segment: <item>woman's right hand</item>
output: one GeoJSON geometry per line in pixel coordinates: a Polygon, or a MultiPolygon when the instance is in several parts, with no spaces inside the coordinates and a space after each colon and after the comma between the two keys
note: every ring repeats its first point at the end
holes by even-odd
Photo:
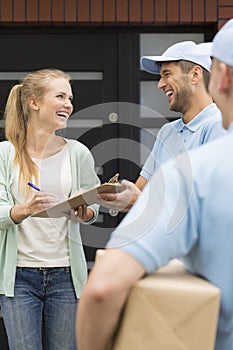
{"type": "Polygon", "coordinates": [[[27,202],[23,204],[13,206],[11,209],[10,214],[12,220],[17,224],[21,222],[28,217],[37,213],[43,210],[49,209],[51,207],[58,203],[58,198],[55,194],[47,192],[37,192],[30,201],[27,202]]]}

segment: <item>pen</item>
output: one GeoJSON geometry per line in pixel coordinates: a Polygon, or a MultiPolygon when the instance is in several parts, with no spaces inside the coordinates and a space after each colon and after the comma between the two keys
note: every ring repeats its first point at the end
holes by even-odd
{"type": "Polygon", "coordinates": [[[40,191],[42,190],[33,184],[34,183],[28,182],[27,184],[34,189],[38,191],[40,191]]]}

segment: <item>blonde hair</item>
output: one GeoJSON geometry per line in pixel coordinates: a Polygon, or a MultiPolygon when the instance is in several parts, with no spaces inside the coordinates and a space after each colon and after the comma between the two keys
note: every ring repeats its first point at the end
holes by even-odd
{"type": "Polygon", "coordinates": [[[53,79],[60,78],[66,78],[70,83],[70,76],[65,72],[55,69],[42,69],[29,74],[24,78],[22,79],[21,83],[14,86],[11,90],[7,101],[4,115],[5,119],[5,131],[6,139],[14,145],[15,153],[14,164],[19,167],[19,186],[26,183],[34,177],[38,183],[38,170],[36,165],[28,154],[27,147],[27,127],[30,116],[29,102],[32,97],[38,100],[38,101],[42,99],[48,90],[48,82],[53,79]]]}

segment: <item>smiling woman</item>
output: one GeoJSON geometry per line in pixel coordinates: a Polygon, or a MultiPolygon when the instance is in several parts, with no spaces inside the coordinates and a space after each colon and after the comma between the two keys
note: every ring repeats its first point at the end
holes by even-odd
{"type": "Polygon", "coordinates": [[[27,350],[42,347],[41,328],[43,322],[45,329],[45,343],[48,348],[76,350],[75,327],[75,317],[77,303],[87,276],[86,263],[79,230],[79,222],[85,222],[90,224],[96,220],[98,213],[98,205],[75,207],[75,213],[59,218],[36,218],[31,216],[42,210],[47,209],[59,201],[63,201],[78,191],[92,188],[99,184],[99,180],[94,170],[94,161],[88,149],[80,142],[60,137],[54,132],[67,126],[67,121],[73,110],[72,102],[73,98],[69,75],[59,70],[45,69],[28,74],[18,85],[13,87],[8,98],[5,113],[6,141],[0,143],[0,246],[5,248],[0,251],[0,302],[10,348],[27,350]],[[29,181],[42,190],[37,192],[27,185],[29,181]]]}

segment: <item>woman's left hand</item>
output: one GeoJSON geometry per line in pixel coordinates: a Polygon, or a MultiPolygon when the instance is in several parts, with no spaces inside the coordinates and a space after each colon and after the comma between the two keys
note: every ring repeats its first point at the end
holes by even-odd
{"type": "Polygon", "coordinates": [[[83,205],[69,211],[71,212],[67,213],[69,212],[64,213],[64,216],[68,218],[70,220],[75,223],[78,223],[87,222],[93,218],[94,214],[92,210],[85,205],[83,205]]]}
{"type": "MultiPolygon", "coordinates": [[[[73,222],[78,223],[87,222],[93,218],[94,214],[92,210],[93,209],[88,208],[87,205],[83,205],[72,209],[68,215],[66,215],[67,218],[73,222]]],[[[71,198],[85,192],[83,189],[79,189],[78,191],[74,192],[72,196],[69,198],[71,198]]]]}
{"type": "Polygon", "coordinates": [[[81,206],[80,206],[72,210],[73,214],[74,212],[74,217],[76,218],[76,222],[87,222],[92,219],[94,214],[92,210],[85,205],[81,206]]]}

